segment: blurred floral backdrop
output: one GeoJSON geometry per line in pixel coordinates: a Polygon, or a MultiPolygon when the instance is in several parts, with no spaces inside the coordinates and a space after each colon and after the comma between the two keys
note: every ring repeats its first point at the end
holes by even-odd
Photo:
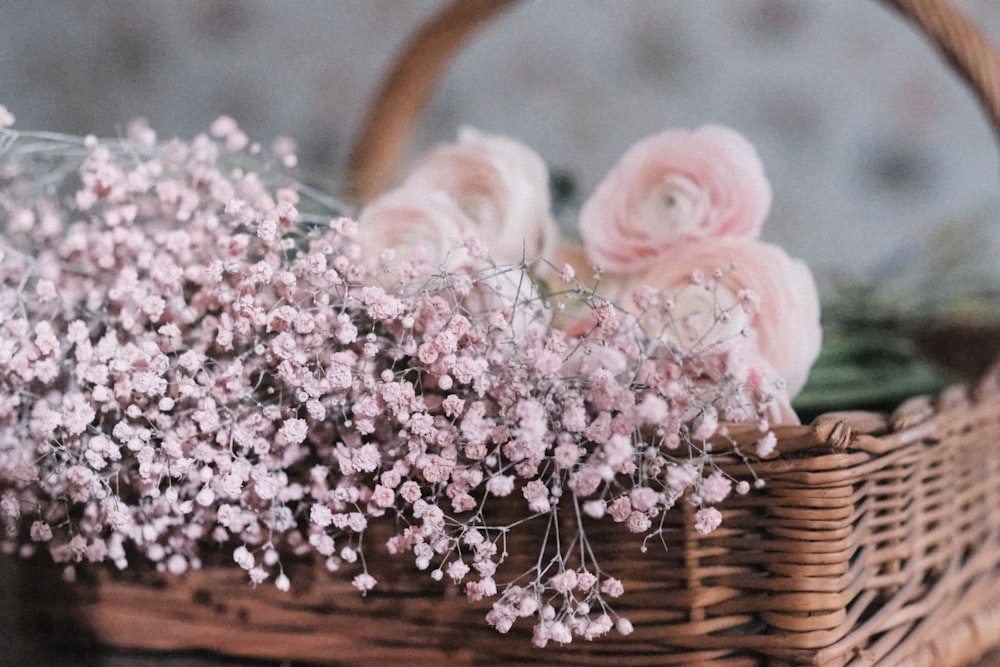
{"type": "MultiPolygon", "coordinates": [[[[665,127],[720,122],[739,128],[759,149],[774,185],[775,203],[767,234],[822,271],[834,268],[856,276],[898,277],[891,267],[928,251],[923,242],[949,221],[995,215],[998,174],[997,150],[983,115],[970,95],[909,26],[875,1],[714,0],[524,0],[479,34],[450,68],[419,127],[413,151],[450,137],[462,123],[524,138],[575,186],[569,196],[584,197],[630,143],[665,127]]],[[[209,0],[86,2],[79,0],[0,0],[0,98],[17,115],[19,127],[105,135],[116,133],[134,116],[147,116],[163,136],[192,136],[221,114],[233,115],[253,137],[266,141],[284,133],[298,140],[303,167],[334,187],[364,106],[388,61],[412,29],[439,6],[438,0],[298,0],[289,2],[209,0]]],[[[1000,3],[958,0],[961,8],[1000,41],[1000,3]]]]}

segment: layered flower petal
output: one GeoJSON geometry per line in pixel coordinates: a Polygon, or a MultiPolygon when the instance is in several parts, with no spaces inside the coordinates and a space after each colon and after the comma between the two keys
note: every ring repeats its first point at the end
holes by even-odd
{"type": "MultiPolygon", "coordinates": [[[[794,397],[805,384],[810,367],[818,355],[821,342],[820,309],[817,289],[811,273],[805,263],[790,257],[780,247],[751,239],[729,238],[705,238],[679,243],[646,272],[634,277],[631,283],[646,285],[659,290],[676,290],[676,302],[671,313],[679,328],[664,334],[678,337],[700,335],[709,343],[727,340],[746,330],[749,354],[758,356],[785,381],[789,396],[794,397]],[[717,268],[716,278],[702,286],[691,284],[691,275],[698,270],[710,276],[717,268]],[[728,315],[717,322],[718,314],[724,311],[728,315]],[[690,331],[684,331],[684,321],[690,325],[690,331]]],[[[623,299],[622,306],[636,308],[623,299]]]]}
{"type": "Polygon", "coordinates": [[[548,169],[540,157],[524,144],[502,136],[483,133],[464,127],[457,142],[440,146],[429,153],[416,164],[404,182],[404,186],[446,194],[474,222],[478,235],[489,242],[490,256],[498,265],[524,261],[532,262],[551,251],[558,234],[551,212],[548,169]]]}
{"type": "Polygon", "coordinates": [[[382,257],[383,262],[389,269],[396,269],[406,262],[453,268],[470,261],[464,246],[465,238],[475,233],[475,224],[448,196],[440,192],[431,192],[415,187],[402,187],[382,195],[363,210],[358,220],[358,242],[369,257],[382,257]]]}
{"type": "Polygon", "coordinates": [[[580,231],[592,262],[609,271],[632,272],[649,268],[671,244],[684,237],[757,236],[770,208],[772,194],[760,160],[754,148],[742,135],[728,128],[708,124],[694,131],[668,130],[641,141],[632,147],[599,185],[580,212],[580,231]]]}

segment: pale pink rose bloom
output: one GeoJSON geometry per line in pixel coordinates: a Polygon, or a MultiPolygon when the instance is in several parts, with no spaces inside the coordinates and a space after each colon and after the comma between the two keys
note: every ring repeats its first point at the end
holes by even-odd
{"type": "MultiPolygon", "coordinates": [[[[739,307],[736,295],[731,293],[728,289],[710,290],[703,285],[691,284],[690,271],[669,284],[654,281],[660,280],[659,266],[631,278],[615,296],[615,302],[634,313],[649,334],[674,341],[686,349],[691,349],[698,345],[705,347],[721,343],[740,343],[743,331],[749,329],[751,317],[739,307]],[[657,303],[643,311],[633,296],[637,285],[648,286],[656,289],[657,303]],[[669,311],[665,312],[660,308],[664,299],[672,302],[669,311]],[[723,311],[727,314],[725,320],[718,317],[723,311]]],[[[682,257],[678,260],[690,270],[692,266],[682,257]]],[[[668,256],[663,259],[665,265],[673,263],[673,258],[668,256]]],[[[674,274],[670,273],[668,280],[675,280],[674,274]]],[[[682,244],[683,248],[690,248],[692,244],[682,244]]]]}
{"type": "Polygon", "coordinates": [[[479,237],[487,241],[490,258],[498,264],[511,264],[525,260],[530,263],[550,252],[558,235],[557,227],[551,212],[548,169],[542,159],[526,145],[506,137],[478,132],[470,128],[462,128],[457,142],[437,147],[417,162],[403,184],[420,190],[443,192],[449,196],[474,224],[479,237]]]}
{"type": "Polygon", "coordinates": [[[669,130],[643,140],[632,147],[599,185],[583,206],[580,215],[580,232],[593,263],[609,271],[632,272],[648,267],[680,237],[732,236],[756,237],[770,209],[772,194],[760,160],[753,146],[735,130],[709,124],[693,131],[669,130]]]}
{"type": "Polygon", "coordinates": [[[434,268],[441,266],[453,269],[470,261],[464,246],[465,238],[474,233],[474,223],[446,194],[410,187],[403,187],[389,192],[377,198],[362,211],[358,220],[358,243],[371,259],[379,261],[387,250],[394,256],[384,262],[391,270],[405,262],[425,263],[434,268]]]}
{"type": "MultiPolygon", "coordinates": [[[[673,312],[675,316],[691,316],[697,306],[709,311],[703,321],[710,326],[713,303],[717,300],[719,306],[730,309],[730,322],[721,322],[709,331],[706,342],[722,341],[738,335],[740,329],[748,328],[746,363],[753,368],[757,360],[784,380],[789,397],[794,397],[805,384],[810,367],[818,355],[821,342],[820,309],[817,289],[811,272],[804,262],[790,258],[781,247],[750,239],[728,238],[705,238],[682,242],[645,273],[635,277],[634,281],[657,289],[677,291],[673,312]],[[710,276],[716,268],[723,270],[715,296],[703,287],[690,285],[691,275],[697,269],[710,276]],[[748,289],[760,296],[760,305],[756,312],[747,313],[739,305],[739,292],[748,289]]],[[[626,301],[622,301],[624,307],[634,307],[626,301]]]]}

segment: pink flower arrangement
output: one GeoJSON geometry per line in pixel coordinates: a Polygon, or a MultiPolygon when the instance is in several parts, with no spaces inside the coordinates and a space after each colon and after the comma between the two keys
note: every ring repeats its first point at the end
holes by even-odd
{"type": "MultiPolygon", "coordinates": [[[[416,164],[400,187],[383,196],[363,211],[360,221],[363,236],[375,244],[406,254],[416,251],[435,263],[441,262],[459,246],[454,239],[469,236],[489,240],[489,256],[497,264],[533,263],[551,253],[559,233],[551,212],[548,169],[540,157],[525,145],[508,138],[463,128],[457,142],[436,147],[416,164]]],[[[448,266],[463,264],[462,256],[451,255],[448,266]]]]}
{"type": "MultiPolygon", "coordinates": [[[[821,346],[820,308],[816,285],[806,264],[789,257],[782,248],[756,240],[771,204],[771,190],[756,152],[748,141],[732,129],[706,125],[694,131],[669,130],[640,141],[622,159],[584,204],[579,217],[584,253],[590,261],[607,270],[599,291],[639,317],[648,332],[690,344],[696,340],[720,344],[738,341],[731,363],[740,363],[768,377],[781,379],[771,417],[779,423],[798,423],[789,400],[802,389],[821,346]],[[653,304],[643,293],[651,289],[673,293],[667,304],[653,304]],[[711,271],[716,281],[711,286],[704,284],[704,276],[711,271]]],[[[580,251],[571,249],[563,253],[580,262],[580,251]]]]}
{"type": "Polygon", "coordinates": [[[580,212],[580,232],[592,262],[606,271],[633,272],[649,268],[681,237],[756,237],[769,211],[772,195],[759,158],[752,145],[743,137],[729,128],[709,125],[694,131],[668,130],[641,141],[631,148],[597,188],[580,212]]]}
{"type": "MultiPolygon", "coordinates": [[[[819,353],[821,344],[820,309],[817,291],[810,271],[803,262],[790,258],[781,247],[749,239],[725,237],[683,240],[664,259],[633,279],[635,283],[666,291],[672,291],[684,286],[694,272],[718,270],[713,288],[684,288],[677,293],[671,320],[683,324],[689,317],[714,318],[712,305],[733,314],[708,331],[712,340],[745,334],[747,341],[742,344],[749,366],[773,370],[772,376],[783,378],[788,394],[795,395],[804,387],[809,369],[819,353]]],[[[694,325],[694,332],[704,332],[706,325],[694,325]]]]}
{"type": "MultiPolygon", "coordinates": [[[[797,387],[815,344],[809,273],[777,250],[743,238],[759,221],[710,222],[698,246],[685,231],[639,273],[618,275],[632,302],[616,304],[580,283],[569,265],[556,267],[547,286],[539,282],[554,235],[542,160],[514,141],[472,133],[428,156],[401,185],[351,219],[335,203],[286,177],[227,119],[192,141],[157,144],[149,126],[134,124],[129,141],[76,140],[2,130],[7,149],[0,162],[0,524],[0,550],[28,556],[42,549],[68,568],[106,561],[122,569],[141,559],[174,574],[204,566],[206,547],[223,549],[254,585],[270,580],[282,591],[291,586],[282,558],[317,557],[331,572],[343,570],[362,594],[378,586],[380,559],[409,556],[417,569],[462,585],[469,600],[494,599],[486,621],[503,633],[521,618],[534,619],[536,645],[632,630],[611,604],[625,590],[609,565],[592,561],[585,528],[603,520],[650,540],[668,540],[662,517],[680,502],[695,505],[694,528],[708,534],[724,519],[716,505],[752,486],[721,472],[710,442],[726,436],[725,421],[758,423],[762,439],[746,459],[774,454],[769,424],[787,408],[787,389],[797,387]],[[578,533],[540,540],[537,564],[526,572],[511,569],[503,546],[508,534],[534,524],[554,526],[560,515],[575,516],[578,533]],[[371,544],[365,529],[382,520],[398,528],[386,544],[371,544]],[[511,501],[521,512],[498,524],[490,510],[511,501]],[[559,307],[572,314],[559,326],[559,307]]],[[[281,142],[272,162],[295,164],[287,142],[281,142]]]]}

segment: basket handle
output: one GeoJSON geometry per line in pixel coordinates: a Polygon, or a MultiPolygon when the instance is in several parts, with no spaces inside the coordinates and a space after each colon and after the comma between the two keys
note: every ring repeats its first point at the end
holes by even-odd
{"type": "MultiPolygon", "coordinates": [[[[385,189],[396,173],[415,125],[437,82],[455,53],[480,27],[513,4],[517,0],[452,0],[414,33],[396,57],[372,100],[349,156],[347,171],[348,194],[356,201],[364,202],[385,189]]],[[[977,26],[957,10],[950,0],[882,0],[913,22],[973,90],[989,118],[995,134],[1000,136],[1000,55],[977,26]]]]}

